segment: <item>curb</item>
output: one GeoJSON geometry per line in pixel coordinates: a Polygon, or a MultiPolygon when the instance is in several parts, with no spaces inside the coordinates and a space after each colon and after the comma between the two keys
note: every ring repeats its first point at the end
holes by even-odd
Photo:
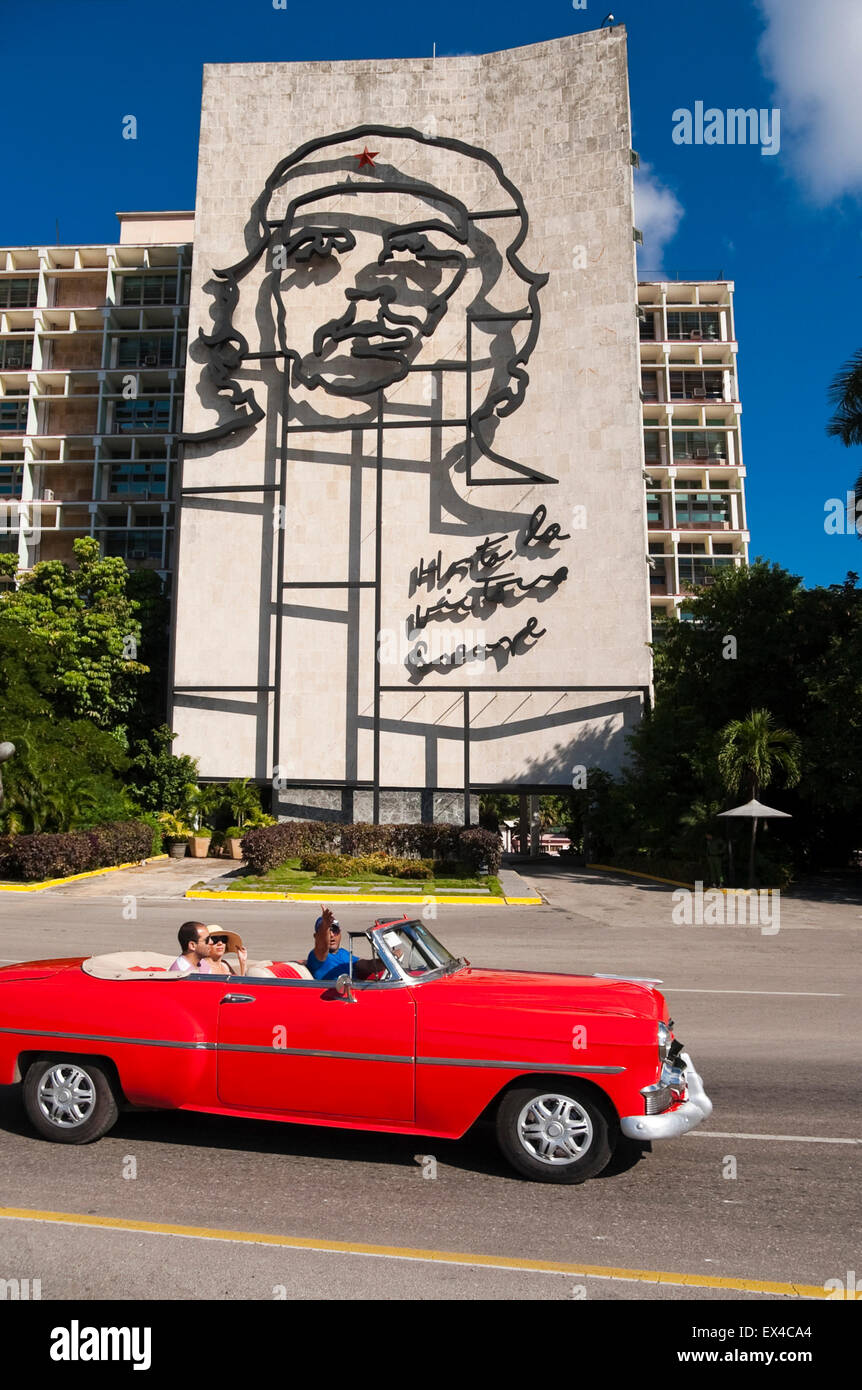
{"type": "Polygon", "coordinates": [[[19,884],[9,883],[0,883],[0,892],[35,892],[81,880],[88,879],[129,868],[137,867],[143,863],[152,863],[168,858],[168,854],[159,854],[143,860],[137,860],[129,862],[72,875],[66,877],[46,880],[34,883],[19,884]]]}
{"type": "Polygon", "coordinates": [[[636,871],[609,865],[593,863],[588,863],[584,867],[589,870],[597,870],[615,873],[667,884],[678,887],[694,890],[695,884],[690,882],[661,877],[640,871],[636,871]]]}
{"type": "MultiPolygon", "coordinates": [[[[523,905],[542,905],[542,899],[538,897],[525,898],[452,896],[443,895],[419,897],[415,895],[405,900],[396,895],[355,895],[329,895],[325,901],[337,905],[357,904],[403,906],[418,904],[422,906],[437,905],[500,906],[523,905]]],[[[318,903],[322,900],[320,894],[265,892],[259,893],[198,889],[188,889],[184,896],[190,899],[214,899],[233,902],[245,902],[276,901],[310,903],[318,903]]]]}

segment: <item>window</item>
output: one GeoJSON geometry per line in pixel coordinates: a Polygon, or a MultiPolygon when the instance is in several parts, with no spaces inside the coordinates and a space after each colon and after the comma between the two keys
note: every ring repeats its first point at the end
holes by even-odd
{"type": "Polygon", "coordinates": [[[0,497],[19,497],[21,493],[22,478],[23,470],[20,465],[10,464],[4,461],[0,465],[0,497]]]}
{"type": "Polygon", "coordinates": [[[154,430],[164,432],[168,432],[170,425],[170,400],[155,400],[139,399],[119,401],[115,403],[114,423],[114,433],[154,430]]]}
{"type": "Polygon", "coordinates": [[[118,556],[131,561],[154,560],[161,561],[162,553],[162,518],[142,518],[137,529],[107,533],[104,552],[109,556],[118,556]],[[151,520],[155,523],[153,527],[146,526],[151,520]],[[138,529],[144,525],[147,529],[138,529]]]}
{"type": "Polygon", "coordinates": [[[152,305],[175,304],[177,300],[177,277],[175,272],[158,274],[126,275],[121,277],[121,301],[123,305],[152,305]]]}
{"type": "Polygon", "coordinates": [[[118,343],[117,368],[130,367],[164,367],[172,365],[173,337],[169,333],[148,336],[121,337],[118,343]]]}
{"type": "Polygon", "coordinates": [[[0,368],[7,370],[28,369],[32,364],[33,336],[25,338],[14,338],[0,339],[0,368]]]}
{"type": "Polygon", "coordinates": [[[639,319],[639,335],[641,341],[656,341],[656,329],[655,314],[650,311],[646,311],[643,317],[639,319]]]}
{"type": "Polygon", "coordinates": [[[670,397],[672,401],[703,398],[709,400],[723,400],[723,375],[721,371],[696,370],[680,371],[670,370],[670,397]]]}
{"type": "Polygon", "coordinates": [[[679,526],[693,525],[700,526],[720,525],[730,520],[730,509],[729,498],[725,495],[701,492],[675,496],[676,519],[679,526]]]}
{"type": "Polygon", "coordinates": [[[658,372],[654,370],[642,370],[641,375],[641,390],[644,400],[655,401],[659,400],[658,376],[658,372]]]}
{"type": "Polygon", "coordinates": [[[10,433],[26,433],[27,416],[28,406],[26,401],[0,402],[0,431],[10,433]]]}
{"type": "Polygon", "coordinates": [[[647,463],[661,464],[662,459],[660,441],[660,432],[657,430],[645,430],[644,437],[645,459],[647,463]]]}
{"type": "Polygon", "coordinates": [[[35,307],[37,300],[38,276],[18,279],[8,279],[0,278],[0,308],[35,307]]]}
{"type": "Polygon", "coordinates": [[[111,495],[116,496],[150,494],[164,496],[166,488],[166,461],[153,461],[137,460],[111,464],[109,486],[111,495]]]}
{"type": "Polygon", "coordinates": [[[718,458],[727,459],[727,436],[725,432],[709,430],[675,430],[673,436],[673,458],[677,460],[718,458]]]}
{"type": "Polygon", "coordinates": [[[709,311],[676,311],[668,310],[668,339],[678,341],[691,340],[720,340],[720,317],[718,313],[709,311]]]}
{"type": "Polygon", "coordinates": [[[662,502],[660,494],[655,492],[647,492],[646,496],[648,525],[661,525],[663,520],[662,502]]]}

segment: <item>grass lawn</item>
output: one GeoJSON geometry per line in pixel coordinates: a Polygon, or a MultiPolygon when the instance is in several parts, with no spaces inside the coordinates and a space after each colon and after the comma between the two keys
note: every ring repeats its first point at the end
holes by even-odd
{"type": "Polygon", "coordinates": [[[425,879],[401,879],[379,874],[355,874],[341,881],[330,878],[321,878],[310,871],[304,871],[299,868],[299,857],[286,861],[264,875],[243,875],[230,885],[231,891],[320,892],[324,901],[326,897],[340,891],[367,892],[373,888],[393,892],[410,888],[409,898],[443,894],[449,889],[485,888],[491,896],[502,896],[502,888],[496,876],[478,877],[467,874],[425,879]]]}

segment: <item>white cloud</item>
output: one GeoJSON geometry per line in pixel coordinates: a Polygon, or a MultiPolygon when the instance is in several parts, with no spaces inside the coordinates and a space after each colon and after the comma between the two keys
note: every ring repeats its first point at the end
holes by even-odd
{"type": "Polygon", "coordinates": [[[860,117],[860,83],[862,79],[862,5],[856,0],[758,0],[768,25],[758,47],[762,66],[774,85],[776,104],[781,107],[782,133],[789,137],[781,148],[792,162],[796,174],[809,196],[821,205],[845,194],[862,194],[862,121],[860,117]]]}
{"type": "Polygon", "coordinates": [[[665,274],[662,262],[665,246],[675,235],[684,210],[674,193],[657,178],[649,164],[643,162],[635,177],[635,223],[643,233],[644,245],[638,248],[638,274],[640,279],[661,279],[665,274]]]}

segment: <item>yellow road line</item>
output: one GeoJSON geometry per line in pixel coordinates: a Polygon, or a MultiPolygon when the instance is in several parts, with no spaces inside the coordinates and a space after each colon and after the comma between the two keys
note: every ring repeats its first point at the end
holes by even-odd
{"type": "Polygon", "coordinates": [[[0,1218],[202,1239],[324,1252],[523,1271],[690,1287],[723,1289],[794,1297],[827,1298],[827,1290],[822,1286],[748,1279],[566,1263],[491,1255],[318,1239],[170,1224],[83,1214],[5,1207],[0,1207],[0,1218]]]}

